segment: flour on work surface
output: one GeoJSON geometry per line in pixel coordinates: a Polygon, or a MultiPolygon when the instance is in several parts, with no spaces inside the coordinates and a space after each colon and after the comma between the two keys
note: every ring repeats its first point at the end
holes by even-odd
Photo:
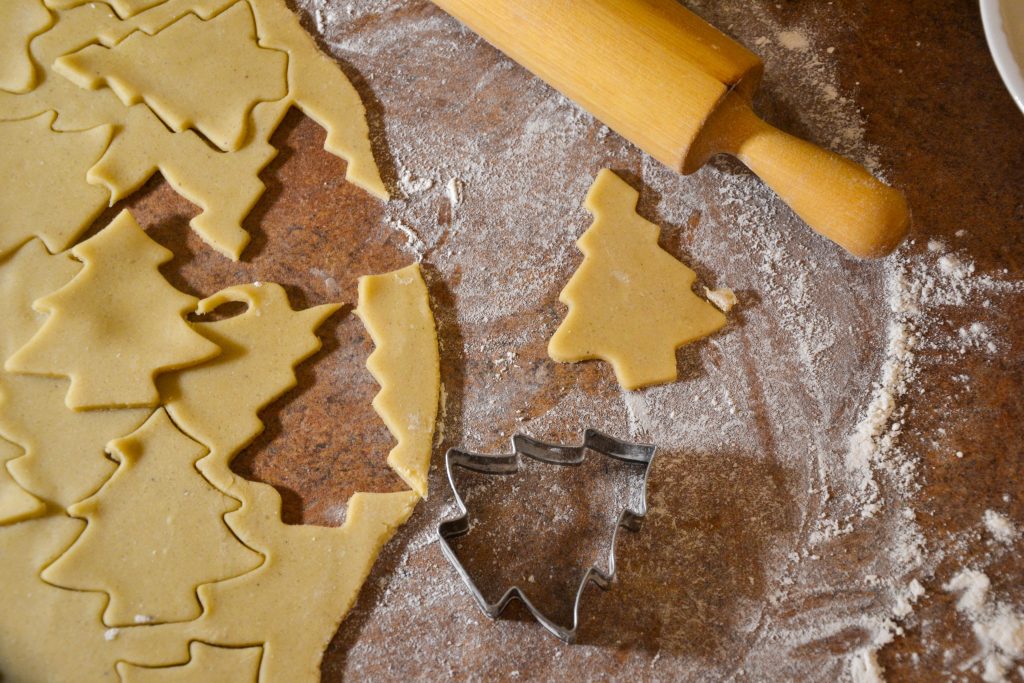
{"type": "Polygon", "coordinates": [[[976,655],[960,665],[961,670],[977,669],[983,680],[989,683],[1006,680],[1008,674],[1019,664],[1024,664],[1024,616],[1012,607],[991,597],[991,583],[987,575],[975,569],[963,569],[942,587],[947,591],[960,595],[955,608],[969,620],[977,642],[978,650],[976,655]]]}
{"type": "Polygon", "coordinates": [[[984,524],[989,534],[1000,543],[1009,544],[1014,541],[1018,534],[1016,527],[1005,515],[996,511],[990,509],[985,511],[983,518],[984,524]]]}
{"type": "MultiPolygon", "coordinates": [[[[717,159],[692,176],[679,176],[651,160],[430,5],[386,0],[354,3],[296,0],[320,31],[322,44],[364,79],[377,120],[378,147],[389,152],[397,198],[383,206],[385,221],[367,227],[437,272],[453,304],[437,310],[439,322],[458,329],[445,352],[461,356],[466,377],[448,379],[447,444],[488,452],[506,451],[513,432],[574,443],[587,426],[658,444],[648,525],[672,528],[693,581],[663,613],[665,629],[692,622],[695,630],[661,633],[656,655],[626,619],[616,627],[623,648],[584,643],[567,652],[527,621],[486,623],[435,546],[436,520],[451,513],[445,479],[434,472],[431,496],[383,559],[386,575],[346,623],[363,623],[361,638],[342,636],[343,657],[328,658],[325,670],[363,678],[373,672],[424,678],[467,677],[466,661],[493,671],[520,671],[522,662],[506,645],[514,637],[518,650],[543,653],[544,669],[523,673],[524,680],[606,675],[664,680],[883,680],[878,651],[900,637],[934,583],[933,574],[943,553],[925,544],[914,502],[922,484],[920,453],[907,445],[908,408],[922,364],[997,353],[1008,342],[982,322],[951,330],[942,325],[948,308],[983,308],[1020,289],[995,273],[979,273],[962,243],[913,243],[883,262],[858,262],[810,233],[762,184],[731,160],[717,159]],[[592,219],[580,206],[597,172],[608,166],[641,190],[639,212],[662,227],[662,244],[698,272],[697,291],[731,288],[740,302],[724,331],[680,352],[680,381],[640,392],[596,391],[594,385],[615,385],[606,366],[555,366],[543,350],[565,312],[556,296],[582,258],[574,243],[592,219]],[[397,662],[387,634],[418,634],[397,662]],[[873,554],[847,555],[845,542],[870,537],[873,554]],[[674,491],[715,504],[700,510],[672,497],[674,491]],[[733,548],[723,538],[733,531],[748,542],[733,548]],[[714,520],[679,520],[683,513],[704,514],[714,520]],[[721,524],[723,537],[695,531],[721,524]],[[711,643],[696,655],[692,640],[711,643]]],[[[746,0],[693,0],[693,8],[757,52],[766,62],[761,108],[794,116],[805,136],[885,174],[851,85],[841,83],[829,37],[781,23],[746,0]]],[[[992,634],[1000,609],[978,611],[997,664],[1013,657],[1013,647],[992,634]]],[[[1001,548],[1013,525],[986,517],[983,527],[1001,548]]]]}

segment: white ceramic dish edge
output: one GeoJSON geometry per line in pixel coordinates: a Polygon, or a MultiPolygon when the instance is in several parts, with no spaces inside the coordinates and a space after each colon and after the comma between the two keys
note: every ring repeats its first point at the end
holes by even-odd
{"type": "MultiPolygon", "coordinates": [[[[1024,0],[980,0],[980,7],[986,38],[998,70],[1006,86],[1017,105],[1024,113],[1024,64],[1019,64],[1010,41],[1009,32],[1004,29],[1004,16],[1002,8],[1004,2],[1024,2],[1024,0]]],[[[1018,46],[1018,53],[1024,53],[1024,46],[1018,46]]]]}

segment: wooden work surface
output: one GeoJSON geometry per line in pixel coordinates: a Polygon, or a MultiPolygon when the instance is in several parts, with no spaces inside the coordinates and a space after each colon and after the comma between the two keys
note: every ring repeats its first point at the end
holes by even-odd
{"type": "MultiPolygon", "coordinates": [[[[862,517],[864,500],[842,472],[847,443],[884,372],[893,266],[853,261],[807,230],[730,160],[685,179],[660,170],[426,2],[300,3],[305,25],[337,56],[368,104],[378,159],[396,198],[386,206],[343,181],[344,164],[322,151],[323,132],[294,111],[273,139],[282,152],[261,176],[269,189],[246,224],[254,240],[238,264],[207,249],[186,226],[195,209],[158,179],[127,202],[146,229],[178,256],[163,270],[175,285],[201,296],[242,280],[285,284],[295,306],[354,300],[356,276],[398,268],[417,258],[403,226],[417,234],[442,342],[442,374],[447,397],[444,438],[435,452],[430,496],[385,550],[324,660],[324,680],[489,679],[833,680],[848,673],[852,654],[874,645],[902,585],[916,578],[927,591],[878,656],[890,681],[977,675],[959,668],[978,651],[969,621],[942,585],[964,566],[985,571],[1000,602],[1024,606],[1024,568],[1018,547],[994,542],[981,520],[989,508],[1024,526],[1024,400],[1024,315],[1024,119],[1003,88],[986,48],[976,4],[965,0],[697,3],[693,7],[767,57],[768,77],[757,105],[770,122],[801,135],[874,155],[890,182],[906,191],[915,215],[914,242],[897,256],[911,278],[918,268],[937,274],[942,252],[974,265],[963,302],[930,303],[911,321],[921,335],[898,407],[902,428],[893,462],[910,463],[900,482],[879,466],[881,513],[862,517]],[[571,444],[591,425],[663,445],[649,478],[652,513],[641,532],[620,539],[620,579],[608,594],[591,587],[584,598],[579,646],[560,645],[516,607],[495,624],[482,617],[433,540],[433,528],[452,509],[442,461],[450,445],[502,453],[515,429],[571,444]],[[561,367],[546,359],[544,343],[565,312],[556,295],[580,260],[571,243],[590,222],[580,206],[591,178],[608,165],[642,191],[640,213],[663,227],[662,244],[697,270],[704,284],[736,288],[741,302],[722,335],[680,351],[681,381],[646,400],[624,398],[603,362],[561,367]],[[865,124],[851,143],[836,116],[807,116],[831,85],[865,124]],[[852,527],[822,545],[810,542],[814,518],[847,520],[852,527]],[[693,427],[703,404],[720,406],[722,432],[693,427]],[[916,560],[897,559],[909,516],[920,541],[916,560]],[[802,72],[816,60],[827,65],[825,88],[810,87],[802,72]],[[462,203],[453,208],[443,189],[452,176],[464,182],[462,203]],[[987,331],[980,343],[958,341],[959,330],[978,322],[987,331]],[[822,320],[829,342],[800,355],[822,320]],[[808,48],[785,48],[801,35],[812,39],[808,48]],[[730,400],[717,404],[718,385],[725,386],[730,400]]],[[[237,471],[279,487],[289,523],[339,524],[351,492],[398,490],[402,484],[383,464],[392,440],[369,404],[378,387],[362,366],[372,346],[349,305],[323,327],[324,350],[299,370],[300,387],[262,414],[269,429],[234,464],[237,471]]],[[[601,505],[624,500],[608,467],[596,462],[562,481],[530,467],[515,484],[476,482],[480,528],[459,547],[487,588],[525,579],[541,595],[571,589],[581,562],[595,559],[611,527],[601,505]]]]}

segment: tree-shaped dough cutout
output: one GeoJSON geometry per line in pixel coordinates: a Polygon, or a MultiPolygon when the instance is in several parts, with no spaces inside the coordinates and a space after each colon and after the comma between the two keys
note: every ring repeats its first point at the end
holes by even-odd
{"type": "Polygon", "coordinates": [[[44,580],[66,588],[106,592],[111,596],[103,620],[107,626],[129,626],[140,623],[189,621],[202,613],[196,594],[197,586],[241,575],[260,565],[261,557],[241,543],[228,529],[223,516],[239,504],[210,485],[194,466],[208,450],[181,432],[161,407],[134,433],[109,443],[108,451],[120,464],[112,477],[95,495],[68,508],[70,515],[86,519],[88,523],[78,540],[42,574],[44,580]]]}
{"type": "Polygon", "coordinates": [[[96,44],[55,61],[56,70],[82,87],[92,89],[107,85],[129,106],[144,101],[169,127],[178,132],[194,127],[219,148],[226,151],[237,151],[246,140],[251,110],[259,101],[279,100],[287,94],[287,56],[284,52],[263,48],[257,42],[255,21],[249,3],[242,1],[207,22],[189,14],[153,36],[138,30],[110,49],[96,44]]]}
{"type": "Polygon", "coordinates": [[[128,212],[124,211],[101,232],[76,246],[71,253],[85,265],[66,286],[36,301],[35,309],[51,314],[41,329],[5,362],[7,371],[69,377],[71,381],[65,400],[70,409],[141,406],[154,406],[160,401],[153,377],[158,373],[199,363],[218,355],[220,348],[194,331],[182,316],[196,307],[197,299],[173,288],[159,272],[158,266],[170,260],[174,254],[149,238],[128,212]]]}
{"type": "Polygon", "coordinates": [[[676,380],[676,351],[678,347],[715,332],[726,323],[725,315],[691,291],[697,274],[658,245],[659,227],[635,213],[639,193],[610,170],[603,169],[587,194],[585,206],[594,216],[594,222],[576,243],[586,258],[558,297],[569,309],[568,314],[549,342],[549,356],[559,362],[574,362],[599,358],[611,363],[620,386],[629,390],[676,380]]]}

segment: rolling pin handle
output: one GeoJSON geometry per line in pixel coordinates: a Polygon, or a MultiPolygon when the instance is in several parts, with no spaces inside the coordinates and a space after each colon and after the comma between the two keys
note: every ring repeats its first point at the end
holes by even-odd
{"type": "Polygon", "coordinates": [[[910,210],[903,194],[879,181],[863,167],[845,158],[781,131],[761,120],[750,108],[747,102],[735,93],[730,93],[707,123],[705,149],[733,154],[767,184],[812,228],[856,256],[863,258],[874,258],[889,255],[900,243],[910,228],[910,210]]]}

